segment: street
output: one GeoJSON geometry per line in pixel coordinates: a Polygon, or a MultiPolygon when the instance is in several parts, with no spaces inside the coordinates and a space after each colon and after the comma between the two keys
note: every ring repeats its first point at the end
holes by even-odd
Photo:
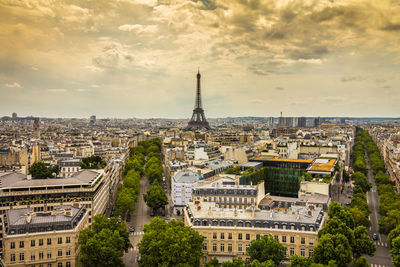
{"type": "Polygon", "coordinates": [[[134,226],[135,228],[135,232],[130,234],[130,240],[134,248],[130,248],[128,252],[124,254],[123,259],[126,267],[134,267],[138,266],[137,258],[139,253],[138,249],[138,245],[142,238],[144,227],[144,225],[149,223],[151,219],[150,214],[150,210],[145,203],[143,198],[143,194],[147,191],[150,186],[147,177],[143,176],[140,181],[140,192],[136,206],[134,214],[132,214],[131,221],[127,222],[127,227],[134,226]]]}
{"type": "Polygon", "coordinates": [[[369,230],[370,235],[372,239],[373,233],[377,233],[379,239],[375,241],[376,245],[376,251],[373,257],[366,256],[371,267],[382,267],[393,266],[391,257],[389,253],[390,248],[387,242],[387,235],[379,234],[378,220],[380,216],[378,213],[379,207],[379,199],[373,173],[371,169],[370,164],[368,158],[366,158],[367,167],[369,169],[367,177],[368,181],[372,184],[372,188],[367,194],[367,202],[371,211],[370,220],[372,224],[369,230]]]}

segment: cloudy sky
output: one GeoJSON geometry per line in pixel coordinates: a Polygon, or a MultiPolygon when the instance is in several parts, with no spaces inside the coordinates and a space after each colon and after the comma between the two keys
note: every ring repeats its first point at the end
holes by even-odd
{"type": "Polygon", "coordinates": [[[87,117],[95,113],[98,117],[141,118],[157,117],[186,118],[191,116],[194,103],[197,67],[201,67],[203,104],[207,117],[246,116],[278,116],[281,111],[287,116],[400,116],[400,0],[340,0],[294,0],[266,1],[258,0],[17,0],[0,0],[0,116],[9,115],[15,111],[21,116],[31,115],[53,117],[87,117]]]}

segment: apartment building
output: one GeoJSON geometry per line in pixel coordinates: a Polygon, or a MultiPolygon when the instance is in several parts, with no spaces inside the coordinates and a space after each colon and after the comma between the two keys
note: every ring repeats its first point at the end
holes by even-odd
{"type": "Polygon", "coordinates": [[[232,260],[233,257],[240,257],[245,260],[248,257],[246,253],[251,241],[259,238],[264,235],[271,235],[277,240],[287,247],[287,257],[295,254],[306,257],[312,256],[315,247],[318,241],[318,232],[323,226],[326,216],[322,208],[311,205],[302,206],[292,205],[285,208],[278,208],[267,210],[261,210],[254,207],[250,207],[243,210],[232,208],[217,207],[215,202],[196,201],[190,202],[184,211],[184,221],[186,225],[191,227],[204,237],[203,250],[204,255],[203,262],[207,261],[216,256],[220,262],[232,260]]]}
{"type": "Polygon", "coordinates": [[[87,209],[84,207],[79,208],[71,206],[61,206],[56,209],[46,212],[34,212],[32,208],[27,208],[7,210],[4,215],[2,221],[3,241],[2,245],[3,259],[6,266],[15,267],[29,266],[32,267],[72,267],[76,266],[76,262],[78,250],[78,239],[79,231],[87,227],[89,217],[87,209]]]}
{"type": "Polygon", "coordinates": [[[216,203],[216,207],[229,208],[245,209],[251,206],[257,205],[264,196],[264,181],[258,185],[239,185],[235,178],[227,177],[220,177],[211,181],[200,181],[192,186],[192,198],[194,201],[198,200],[216,203]]]}

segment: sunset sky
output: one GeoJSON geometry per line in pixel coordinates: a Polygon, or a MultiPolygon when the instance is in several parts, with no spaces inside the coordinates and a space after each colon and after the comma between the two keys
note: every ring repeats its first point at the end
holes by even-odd
{"type": "Polygon", "coordinates": [[[15,112],[20,116],[75,117],[88,117],[93,114],[99,117],[127,118],[139,117],[187,118],[191,116],[194,103],[197,67],[202,75],[203,106],[207,117],[246,116],[279,116],[280,112],[285,116],[400,116],[400,0],[352,1],[310,1],[200,0],[196,1],[138,0],[0,0],[0,117],[15,112]]]}

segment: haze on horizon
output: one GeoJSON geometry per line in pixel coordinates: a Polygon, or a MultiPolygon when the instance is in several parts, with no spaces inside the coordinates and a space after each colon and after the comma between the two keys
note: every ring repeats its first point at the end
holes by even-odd
{"type": "Polygon", "coordinates": [[[400,1],[392,0],[307,1],[207,0],[113,0],[62,0],[56,1],[34,0],[0,0],[0,116],[9,115],[15,111],[19,116],[68,117],[87,117],[91,116],[120,118],[137,117],[190,118],[194,104],[197,66],[202,74],[202,97],[206,117],[249,116],[279,116],[281,110],[285,116],[375,116],[398,117],[400,113],[400,1]]]}

